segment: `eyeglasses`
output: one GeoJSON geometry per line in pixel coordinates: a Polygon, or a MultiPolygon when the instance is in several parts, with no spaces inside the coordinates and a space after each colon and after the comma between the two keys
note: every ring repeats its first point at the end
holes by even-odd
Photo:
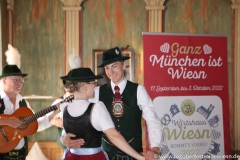
{"type": "Polygon", "coordinates": [[[7,78],[13,81],[15,83],[19,82],[23,83],[24,81],[24,79],[22,78],[7,78]]]}

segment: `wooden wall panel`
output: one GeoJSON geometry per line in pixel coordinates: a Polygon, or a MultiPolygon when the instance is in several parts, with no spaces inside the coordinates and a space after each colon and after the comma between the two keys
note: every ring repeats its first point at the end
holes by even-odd
{"type": "Polygon", "coordinates": [[[232,40],[231,36],[232,32],[232,15],[231,0],[224,0],[220,1],[216,0],[203,0],[199,1],[191,0],[182,0],[180,1],[176,0],[172,0],[166,2],[166,8],[164,14],[164,32],[181,33],[187,33],[210,34],[217,34],[226,35],[228,38],[228,47],[229,61],[231,58],[231,48],[232,40]]]}
{"type": "MultiPolygon", "coordinates": [[[[92,49],[108,49],[117,46],[121,47],[123,46],[130,45],[130,47],[134,49],[135,53],[135,57],[139,57],[139,55],[143,54],[142,47],[142,31],[146,31],[145,28],[145,2],[142,0],[89,0],[85,2],[83,9],[83,65],[85,66],[92,67],[92,49]]],[[[139,66],[143,62],[135,61],[135,74],[136,72],[135,78],[136,82],[143,83],[143,78],[141,75],[143,71],[139,66]]]]}
{"type": "MultiPolygon", "coordinates": [[[[2,48],[1,53],[5,53],[6,49],[7,51],[8,37],[8,32],[5,31],[7,31],[8,23],[7,16],[8,18],[7,2],[5,1],[1,1],[0,3],[1,7],[0,5],[1,9],[0,8],[1,13],[1,26],[2,38],[1,36],[2,42],[1,41],[2,45],[2,48]]],[[[5,54],[2,54],[2,60],[1,58],[2,64],[2,65],[6,64],[6,59],[5,54]]]]}
{"type": "MultiPolygon", "coordinates": [[[[60,96],[63,94],[63,89],[62,82],[59,77],[65,74],[64,71],[64,23],[64,13],[62,8],[62,4],[60,0],[32,0],[22,1],[14,0],[14,45],[19,51],[21,55],[21,71],[29,74],[24,84],[21,94],[25,96],[35,94],[33,95],[60,96]]],[[[55,141],[55,133],[53,129],[48,129],[30,137],[30,140],[41,141],[55,141]]],[[[35,100],[29,100],[30,104],[35,111],[38,111],[50,106],[54,99],[48,100],[37,99],[35,100]]]]}
{"type": "MultiPolygon", "coordinates": [[[[62,156],[63,152],[63,150],[55,143],[57,142],[38,142],[38,144],[42,151],[45,156],[50,160],[60,160],[62,156]]],[[[28,148],[29,148],[29,152],[30,151],[34,143],[35,142],[30,142],[28,148]]]]}

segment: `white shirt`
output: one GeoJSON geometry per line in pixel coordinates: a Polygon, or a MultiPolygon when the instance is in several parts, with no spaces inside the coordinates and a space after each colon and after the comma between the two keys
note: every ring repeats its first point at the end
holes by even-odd
{"type": "MultiPolygon", "coordinates": [[[[149,139],[151,148],[155,147],[159,147],[160,149],[160,145],[162,130],[161,124],[159,118],[158,118],[154,108],[153,103],[146,90],[144,86],[140,85],[138,85],[137,92],[137,103],[139,107],[140,110],[142,110],[142,117],[146,120],[148,132],[149,134],[149,139]]],[[[120,94],[122,94],[126,86],[127,82],[127,81],[125,78],[123,81],[118,84],[118,85],[120,89],[120,94]]],[[[95,102],[97,102],[99,99],[99,87],[96,87],[95,90],[95,97],[94,99],[90,99],[90,101],[95,102]]],[[[111,86],[113,93],[115,93],[114,89],[115,85],[111,80],[111,86]]]]}
{"type": "MultiPolygon", "coordinates": [[[[99,101],[93,106],[91,114],[91,122],[94,128],[99,131],[106,131],[106,130],[111,128],[115,128],[114,124],[103,102],[99,101]]],[[[60,105],[61,114],[62,114],[60,117],[63,117],[63,114],[65,107],[68,106],[67,109],[67,110],[71,116],[76,117],[77,117],[83,114],[87,109],[90,103],[89,101],[85,100],[75,100],[67,105],[64,102],[63,105],[60,105]]],[[[64,119],[63,120],[64,122],[64,119]]],[[[65,134],[65,131],[64,132],[65,134]]]]}
{"type": "MultiPolygon", "coordinates": [[[[16,110],[20,107],[19,105],[19,101],[21,101],[23,99],[21,95],[19,93],[16,98],[16,102],[15,107],[12,103],[9,99],[9,98],[6,94],[3,89],[1,89],[0,94],[1,98],[3,99],[5,108],[4,113],[5,114],[13,114],[15,111],[16,110]]],[[[47,128],[51,125],[49,122],[49,120],[47,116],[42,116],[44,117],[41,117],[37,119],[38,123],[38,130],[37,130],[38,132],[43,130],[47,128]]],[[[17,150],[21,149],[24,146],[25,142],[23,137],[18,144],[15,149],[17,150]]],[[[31,108],[28,102],[25,99],[27,106],[25,107],[27,107],[33,111],[34,114],[34,112],[31,108]]]]}

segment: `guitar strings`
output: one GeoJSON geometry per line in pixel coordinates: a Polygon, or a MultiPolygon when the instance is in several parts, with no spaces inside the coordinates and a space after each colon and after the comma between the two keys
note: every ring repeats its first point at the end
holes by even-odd
{"type": "Polygon", "coordinates": [[[17,128],[22,128],[28,124],[32,122],[38,118],[43,116],[48,113],[54,110],[57,110],[58,109],[57,105],[65,102],[69,102],[73,100],[74,98],[74,96],[72,95],[68,97],[62,101],[55,105],[53,105],[43,110],[38,112],[35,114],[30,116],[23,119],[24,123],[19,127],[17,128]]]}

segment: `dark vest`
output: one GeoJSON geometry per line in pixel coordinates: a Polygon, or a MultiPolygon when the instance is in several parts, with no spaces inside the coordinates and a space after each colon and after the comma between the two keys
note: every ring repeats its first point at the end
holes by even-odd
{"type": "MultiPolygon", "coordinates": [[[[128,80],[125,88],[121,96],[122,96],[122,100],[124,104],[124,113],[122,117],[120,118],[116,118],[112,113],[112,105],[114,94],[111,88],[111,87],[110,83],[100,86],[99,96],[99,100],[103,102],[107,108],[115,125],[116,128],[122,135],[126,140],[136,151],[141,152],[143,151],[142,146],[142,133],[141,122],[142,112],[137,104],[137,90],[138,84],[129,81],[128,80]]],[[[105,151],[113,153],[116,153],[119,149],[112,145],[109,141],[105,135],[103,135],[103,137],[102,144],[105,151]]]]}
{"type": "MultiPolygon", "coordinates": [[[[0,107],[1,105],[0,110],[0,114],[4,114],[5,106],[3,99],[0,97],[0,107]]],[[[27,107],[27,104],[25,100],[23,98],[20,102],[19,100],[19,107],[27,107]]],[[[28,141],[27,137],[24,137],[25,141],[25,145],[24,145],[26,153],[28,153],[28,141]]]]}
{"type": "Polygon", "coordinates": [[[101,145],[101,140],[102,132],[98,131],[92,126],[90,118],[91,116],[91,111],[94,106],[93,103],[90,103],[86,111],[80,116],[76,117],[72,117],[67,110],[67,107],[65,107],[63,115],[63,120],[64,118],[63,125],[66,132],[67,133],[72,133],[76,135],[77,136],[72,139],[77,139],[81,138],[84,139],[85,143],[81,148],[93,148],[100,147],[101,145]]]}

